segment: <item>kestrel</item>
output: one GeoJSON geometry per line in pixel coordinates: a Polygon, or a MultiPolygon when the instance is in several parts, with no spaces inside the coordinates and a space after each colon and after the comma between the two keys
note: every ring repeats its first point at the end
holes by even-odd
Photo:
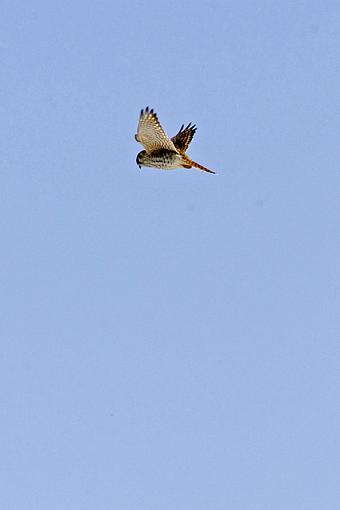
{"type": "Polygon", "coordinates": [[[186,168],[190,168],[194,167],[203,171],[215,174],[215,172],[191,160],[185,153],[196,131],[196,127],[190,123],[186,128],[182,125],[179,131],[171,140],[162,127],[154,110],[147,107],[145,110],[141,110],[137,133],[134,138],[146,148],[137,155],[136,161],[140,168],[144,166],[170,170],[181,167],[186,168]]]}

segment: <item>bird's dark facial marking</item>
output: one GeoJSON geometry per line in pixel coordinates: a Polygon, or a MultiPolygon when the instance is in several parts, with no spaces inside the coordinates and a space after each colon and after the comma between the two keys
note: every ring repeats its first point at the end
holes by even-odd
{"type": "Polygon", "coordinates": [[[136,162],[139,167],[140,168],[141,168],[141,164],[142,154],[146,152],[145,151],[141,151],[141,152],[137,154],[136,161],[136,162]]]}

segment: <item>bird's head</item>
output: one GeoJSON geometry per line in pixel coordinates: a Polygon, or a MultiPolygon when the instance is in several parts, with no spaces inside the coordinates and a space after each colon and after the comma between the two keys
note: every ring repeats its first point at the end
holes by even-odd
{"type": "Polygon", "coordinates": [[[140,169],[143,164],[144,160],[145,160],[146,152],[144,149],[143,151],[139,152],[136,158],[136,162],[140,169]]]}

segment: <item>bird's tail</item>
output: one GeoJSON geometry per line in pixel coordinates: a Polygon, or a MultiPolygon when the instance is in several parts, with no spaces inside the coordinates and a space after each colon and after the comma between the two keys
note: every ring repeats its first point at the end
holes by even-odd
{"type": "Polygon", "coordinates": [[[198,169],[209,173],[215,174],[217,173],[197,163],[192,160],[187,156],[185,158],[185,163],[184,161],[183,167],[188,168],[194,167],[198,169]]]}

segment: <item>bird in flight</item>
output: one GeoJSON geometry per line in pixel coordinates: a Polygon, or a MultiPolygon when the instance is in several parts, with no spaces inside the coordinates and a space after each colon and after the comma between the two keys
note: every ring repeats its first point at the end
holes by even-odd
{"type": "Polygon", "coordinates": [[[163,129],[154,110],[146,107],[145,110],[141,110],[137,133],[135,136],[136,141],[141,143],[145,149],[138,154],[136,160],[139,167],[144,166],[168,170],[181,167],[186,168],[196,168],[203,171],[215,174],[215,172],[193,161],[187,156],[186,151],[196,131],[196,127],[190,123],[184,129],[184,123],[181,127],[179,131],[174,137],[170,138],[163,129]]]}

